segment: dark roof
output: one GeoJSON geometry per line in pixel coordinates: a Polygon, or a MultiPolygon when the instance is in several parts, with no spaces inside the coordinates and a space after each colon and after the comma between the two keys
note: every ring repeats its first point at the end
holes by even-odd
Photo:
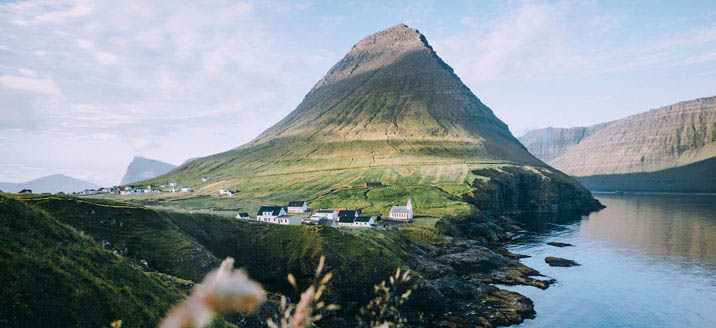
{"type": "Polygon", "coordinates": [[[279,215],[282,208],[281,206],[261,206],[257,214],[258,215],[262,215],[262,213],[267,212],[272,212],[272,215],[277,216],[279,215]]]}
{"type": "Polygon", "coordinates": [[[383,185],[382,182],[366,182],[365,185],[368,186],[381,186],[383,185]]]}
{"type": "Polygon", "coordinates": [[[241,212],[240,211],[239,216],[244,217],[248,216],[250,215],[246,212],[241,212]]]}
{"type": "Polygon", "coordinates": [[[302,207],[305,203],[305,201],[292,201],[288,203],[289,208],[290,207],[302,207]]]}
{"type": "Polygon", "coordinates": [[[355,217],[353,216],[339,216],[338,221],[338,222],[343,223],[352,223],[355,221],[355,217]]]}
{"type": "Polygon", "coordinates": [[[351,219],[350,223],[360,212],[359,210],[342,210],[338,212],[339,222],[349,222],[347,221],[342,221],[343,218],[351,218],[351,219]]]}
{"type": "Polygon", "coordinates": [[[356,221],[354,222],[369,222],[369,221],[371,218],[371,216],[360,216],[354,220],[356,221]]]}
{"type": "Polygon", "coordinates": [[[333,210],[321,209],[323,210],[318,210],[317,213],[332,213],[335,211],[333,210]]]}

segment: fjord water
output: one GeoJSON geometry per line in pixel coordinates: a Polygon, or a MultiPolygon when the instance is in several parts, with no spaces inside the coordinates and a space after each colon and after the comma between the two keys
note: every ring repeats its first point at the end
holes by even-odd
{"type": "Polygon", "coordinates": [[[529,255],[521,262],[558,281],[546,291],[527,286],[501,287],[523,294],[533,300],[537,314],[535,319],[526,321],[520,327],[716,327],[716,195],[656,194],[595,194],[596,198],[608,207],[603,210],[578,219],[566,220],[557,218],[531,219],[527,233],[516,239],[510,248],[512,252],[529,255]],[[549,267],[544,261],[545,256],[556,256],[574,260],[582,265],[575,267],[549,267]],[[546,242],[566,242],[575,246],[560,248],[547,245],[546,242]]]}

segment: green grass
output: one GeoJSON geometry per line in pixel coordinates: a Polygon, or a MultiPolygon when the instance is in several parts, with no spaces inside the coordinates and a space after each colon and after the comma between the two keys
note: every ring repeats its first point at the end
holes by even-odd
{"type": "Polygon", "coordinates": [[[62,326],[105,327],[117,319],[122,319],[125,327],[156,326],[170,306],[183,298],[183,293],[171,285],[161,280],[155,275],[144,272],[132,262],[99,247],[96,242],[42,211],[23,202],[0,195],[0,295],[0,327],[53,327],[62,326]]]}

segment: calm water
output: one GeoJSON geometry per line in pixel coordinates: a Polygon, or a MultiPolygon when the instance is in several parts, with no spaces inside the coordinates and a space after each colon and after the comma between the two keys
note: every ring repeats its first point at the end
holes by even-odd
{"type": "Polygon", "coordinates": [[[648,194],[620,195],[599,194],[595,196],[608,208],[580,219],[563,222],[554,218],[540,220],[529,228],[530,232],[515,241],[511,251],[532,256],[521,261],[559,282],[544,291],[533,287],[501,287],[518,292],[532,299],[538,314],[534,320],[529,320],[518,327],[716,327],[716,195],[662,195],[648,194]],[[543,262],[546,256],[564,257],[579,262],[581,266],[568,268],[550,267],[543,262]],[[576,247],[558,248],[544,244],[551,241],[571,243],[576,247]]]}

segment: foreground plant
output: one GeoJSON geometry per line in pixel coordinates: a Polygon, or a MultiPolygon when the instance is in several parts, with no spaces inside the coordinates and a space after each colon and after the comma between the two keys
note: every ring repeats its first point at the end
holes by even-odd
{"type": "MultiPolygon", "coordinates": [[[[339,309],[339,305],[331,304],[327,305],[320,299],[324,292],[332,276],[331,272],[321,276],[325,263],[325,257],[321,256],[318,266],[311,285],[303,292],[297,304],[289,304],[285,296],[281,296],[281,310],[282,316],[278,324],[271,319],[267,319],[268,326],[272,328],[299,328],[308,327],[313,323],[321,319],[322,314],[314,314],[314,311],[326,310],[327,311],[334,311],[339,309]]],[[[298,291],[295,277],[290,273],[287,278],[290,284],[298,291]]]]}
{"type": "Polygon", "coordinates": [[[203,327],[210,324],[216,314],[226,312],[237,312],[250,313],[255,311],[266,299],[266,293],[258,282],[251,280],[242,269],[233,269],[234,259],[229,257],[224,260],[219,268],[209,273],[201,284],[197,285],[187,299],[173,309],[160,325],[160,328],[203,327]]]}
{"type": "Polygon", "coordinates": [[[384,281],[379,284],[374,286],[374,292],[376,296],[370,300],[369,304],[361,308],[358,319],[360,327],[382,328],[403,327],[406,320],[400,313],[398,308],[411,296],[412,289],[404,287],[410,279],[410,271],[406,270],[401,276],[401,271],[398,267],[394,276],[389,277],[388,281],[384,281]]]}

